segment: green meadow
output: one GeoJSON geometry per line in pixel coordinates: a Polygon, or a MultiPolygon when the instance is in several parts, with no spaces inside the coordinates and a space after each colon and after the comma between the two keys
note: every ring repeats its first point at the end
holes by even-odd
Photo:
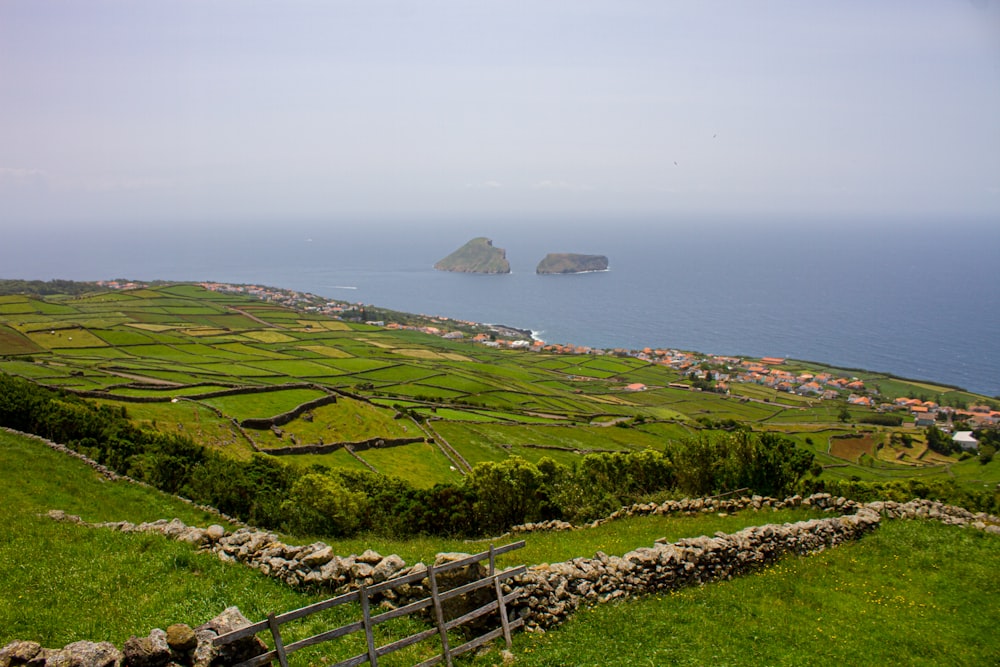
{"type": "MultiPolygon", "coordinates": [[[[1000,650],[994,629],[1000,618],[993,579],[1000,560],[1000,537],[930,522],[887,522],[862,540],[809,556],[785,558],[773,566],[738,579],[712,583],[671,593],[588,607],[544,635],[516,633],[513,651],[518,665],[833,665],[838,664],[991,665],[1000,650]]],[[[219,519],[148,487],[102,480],[93,470],[31,439],[0,432],[0,530],[5,537],[0,543],[0,644],[28,637],[54,648],[80,639],[121,642],[176,622],[199,625],[233,604],[253,621],[323,599],[326,595],[294,590],[251,570],[154,535],[125,534],[54,522],[44,514],[59,508],[91,522],[126,520],[136,522],[175,517],[195,526],[216,523],[219,519]]],[[[817,516],[804,509],[714,515],[629,518],[578,532],[527,534],[527,548],[503,556],[500,565],[556,562],[601,551],[617,556],[661,538],[672,540],[768,523],[795,521],[817,516]]],[[[329,542],[340,555],[367,550],[399,554],[408,562],[428,562],[440,551],[476,552],[491,543],[423,537],[400,541],[376,535],[329,542]]],[[[356,638],[327,643],[292,658],[295,667],[329,663],[364,651],[356,638]]],[[[317,616],[291,631],[303,637],[354,620],[349,609],[317,616]]],[[[380,630],[380,644],[425,627],[412,617],[380,630]]],[[[429,657],[434,646],[419,644],[383,664],[409,665],[429,657]]],[[[458,665],[501,665],[499,643],[479,655],[460,659],[458,665]]],[[[292,545],[312,542],[311,536],[283,536],[292,545]]]]}
{"type": "MultiPolygon", "coordinates": [[[[382,473],[420,480],[422,487],[455,480],[442,452],[445,440],[472,464],[518,455],[535,462],[546,456],[571,466],[589,452],[662,449],[665,442],[731,421],[782,434],[813,449],[829,480],[890,480],[912,475],[948,477],[978,489],[998,478],[998,462],[985,464],[894,449],[872,450],[865,456],[841,456],[829,446],[831,435],[861,434],[872,429],[859,423],[871,410],[851,406],[844,421],[843,402],[801,397],[756,385],[733,384],[731,396],[671,387],[681,376],[672,368],[627,356],[503,350],[404,329],[374,326],[330,317],[237,293],[215,292],[194,284],[167,284],[126,291],[96,291],[80,296],[0,296],[0,371],[71,391],[101,391],[103,402],[122,405],[138,426],[191,435],[202,443],[243,459],[252,451],[301,444],[353,442],[375,438],[431,437],[432,445],[404,445],[345,462],[348,467],[366,464],[382,473]],[[231,423],[250,418],[270,419],[331,391],[344,393],[336,404],[311,410],[279,428],[237,432],[231,423]],[[227,387],[271,390],[224,396],[201,396],[227,387]],[[645,385],[642,391],[625,390],[632,383],[645,385]]],[[[946,387],[847,370],[887,396],[959,396],[971,403],[985,399],[946,387]]],[[[341,466],[345,456],[303,455],[287,459],[341,466]]],[[[908,419],[898,428],[879,427],[882,433],[909,433],[919,446],[922,434],[908,419]]],[[[816,372],[831,370],[817,363],[788,361],[788,370],[816,372]]],[[[443,324],[416,315],[389,314],[411,324],[443,324]]]]}

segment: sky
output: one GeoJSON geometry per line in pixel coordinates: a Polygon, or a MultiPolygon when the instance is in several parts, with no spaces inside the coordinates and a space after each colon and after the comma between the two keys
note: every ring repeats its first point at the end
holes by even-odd
{"type": "Polygon", "coordinates": [[[0,13],[0,228],[46,230],[93,226],[170,229],[311,223],[332,227],[375,223],[461,225],[493,221],[571,230],[575,225],[693,220],[756,224],[768,221],[895,225],[1000,222],[1000,6],[992,0],[641,1],[629,0],[388,0],[263,2],[256,0],[101,1],[1,0],[0,13]]]}

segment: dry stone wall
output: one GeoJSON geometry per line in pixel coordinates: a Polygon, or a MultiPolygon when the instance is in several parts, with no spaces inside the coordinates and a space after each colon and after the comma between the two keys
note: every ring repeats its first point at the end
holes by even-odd
{"type": "MultiPolygon", "coordinates": [[[[793,523],[753,526],[731,534],[719,533],[639,548],[617,557],[598,552],[594,557],[531,566],[524,574],[503,583],[504,593],[519,592],[509,611],[512,616],[523,618],[528,631],[542,631],[563,621],[583,605],[671,590],[740,575],[767,565],[788,554],[809,554],[857,539],[878,527],[882,518],[935,520],[946,524],[973,528],[1000,535],[1000,518],[928,500],[860,504],[824,493],[804,498],[796,496],[782,500],[757,496],[727,500],[695,499],[626,507],[603,521],[644,514],[720,512],[793,506],[811,506],[842,515],[793,523]]],[[[370,550],[359,555],[339,556],[324,542],[300,546],[284,545],[274,533],[242,528],[229,533],[219,524],[203,528],[188,526],[176,519],[137,524],[122,522],[87,524],[78,517],[54,509],[48,513],[52,519],[125,532],[153,532],[212,551],[222,560],[243,563],[292,586],[317,587],[340,593],[428,569],[422,562],[409,566],[397,555],[383,556],[370,550]]],[[[194,629],[182,623],[151,631],[147,637],[131,637],[121,649],[107,643],[75,642],[60,649],[47,649],[32,641],[15,641],[0,649],[0,667],[226,667],[264,652],[267,648],[255,637],[220,649],[212,646],[213,638],[249,623],[236,608],[229,608],[215,619],[194,629]]],[[[381,601],[386,606],[398,606],[428,595],[424,583],[389,590],[381,601]]],[[[436,565],[461,556],[457,554],[439,554],[436,565]]],[[[550,527],[565,530],[576,529],[567,523],[550,527]]],[[[536,530],[539,525],[528,525],[522,530],[536,530]]]]}
{"type": "MultiPolygon", "coordinates": [[[[558,623],[583,604],[670,590],[737,575],[768,564],[788,553],[803,554],[822,550],[858,538],[878,526],[882,516],[894,519],[930,519],[1000,534],[1000,518],[929,500],[915,500],[907,503],[877,502],[864,505],[827,494],[817,494],[804,498],[797,496],[781,500],[757,496],[734,499],[691,499],[626,507],[605,520],[643,514],[720,512],[754,508],[762,510],[793,506],[808,506],[843,515],[788,524],[753,526],[732,534],[720,533],[640,548],[618,557],[599,553],[592,558],[578,558],[561,563],[530,566],[524,575],[506,583],[506,593],[520,587],[522,594],[513,610],[533,629],[546,628],[558,623]]],[[[313,587],[339,594],[426,569],[422,562],[409,566],[397,555],[383,556],[370,549],[359,555],[339,556],[323,541],[303,546],[286,545],[274,533],[244,528],[228,533],[222,526],[191,527],[176,519],[145,523],[113,522],[84,525],[128,532],[155,532],[215,553],[221,560],[241,563],[295,587],[313,587]]],[[[418,584],[387,593],[384,603],[396,605],[426,594],[418,584]]],[[[55,509],[48,514],[54,519],[85,524],[81,519],[55,509]]],[[[568,524],[558,524],[554,529],[575,529],[568,524]]],[[[523,529],[537,529],[538,523],[523,529]]]]}
{"type": "Polygon", "coordinates": [[[154,629],[146,636],[129,638],[120,649],[108,642],[77,641],[58,649],[45,648],[33,641],[14,641],[0,649],[0,667],[168,667],[218,667],[237,664],[268,651],[267,646],[254,636],[219,647],[212,646],[216,637],[251,624],[236,607],[230,607],[209,622],[195,628],[182,624],[174,624],[165,629],[154,629]]]}

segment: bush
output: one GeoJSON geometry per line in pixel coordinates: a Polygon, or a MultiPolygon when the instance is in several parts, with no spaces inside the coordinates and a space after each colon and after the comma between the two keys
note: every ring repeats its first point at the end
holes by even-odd
{"type": "Polygon", "coordinates": [[[367,505],[367,499],[363,494],[349,491],[331,476],[313,472],[305,474],[295,482],[291,489],[289,497],[281,506],[287,530],[298,534],[343,536],[353,534],[359,526],[367,505]]]}
{"type": "Polygon", "coordinates": [[[861,416],[858,420],[861,423],[886,426],[900,426],[903,422],[903,417],[899,415],[889,414],[868,414],[861,416]]]}

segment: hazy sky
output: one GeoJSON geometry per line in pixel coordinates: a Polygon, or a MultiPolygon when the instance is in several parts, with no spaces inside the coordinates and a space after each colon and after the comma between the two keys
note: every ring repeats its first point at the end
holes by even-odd
{"type": "Polygon", "coordinates": [[[304,222],[343,225],[379,221],[463,223],[478,221],[538,222],[721,220],[735,221],[843,219],[868,223],[936,220],[1000,221],[1000,8],[992,0],[669,1],[665,0],[339,1],[172,0],[168,2],[1,0],[0,5],[0,225],[60,226],[102,223],[143,226],[304,222]]]}

